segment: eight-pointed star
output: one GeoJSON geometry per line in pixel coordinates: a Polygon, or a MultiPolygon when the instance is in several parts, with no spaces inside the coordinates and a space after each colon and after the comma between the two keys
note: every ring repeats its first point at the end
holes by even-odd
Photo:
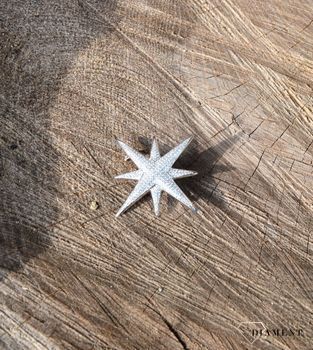
{"type": "Polygon", "coordinates": [[[172,168],[172,166],[181,154],[186,149],[192,138],[190,137],[161,157],[160,154],[158,145],[155,139],[153,141],[149,159],[123,142],[118,140],[118,143],[129,157],[135,164],[138,168],[138,170],[120,175],[119,175],[114,178],[121,179],[138,180],[138,182],[133,190],[115,216],[117,217],[125,211],[148,192],[151,192],[155,214],[159,216],[160,210],[160,200],[162,191],[166,192],[195,212],[196,210],[192,203],[175,182],[174,179],[192,176],[198,174],[194,171],[172,168]]]}

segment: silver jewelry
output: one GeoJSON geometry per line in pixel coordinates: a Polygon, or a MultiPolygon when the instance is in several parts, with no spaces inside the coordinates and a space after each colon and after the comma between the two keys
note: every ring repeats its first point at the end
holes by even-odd
{"type": "Polygon", "coordinates": [[[155,214],[158,216],[160,213],[160,200],[162,191],[166,192],[186,206],[196,212],[197,210],[188,198],[175,182],[174,179],[182,178],[196,175],[198,172],[187,170],[172,168],[172,166],[182,153],[187,147],[193,138],[191,137],[182,142],[163,156],[160,156],[159,148],[156,140],[154,138],[149,159],[123,142],[118,140],[118,143],[128,156],[135,164],[138,168],[138,170],[120,175],[114,177],[117,179],[122,179],[137,180],[138,182],[122,206],[116,214],[116,218],[125,211],[141,198],[148,192],[151,192],[155,214]]]}

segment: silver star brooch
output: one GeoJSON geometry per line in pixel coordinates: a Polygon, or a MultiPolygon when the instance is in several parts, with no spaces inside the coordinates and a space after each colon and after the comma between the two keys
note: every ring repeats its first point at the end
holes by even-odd
{"type": "Polygon", "coordinates": [[[197,211],[192,203],[175,182],[174,179],[182,178],[196,175],[198,172],[173,168],[172,166],[193,139],[190,137],[182,142],[163,156],[160,155],[158,144],[154,138],[149,159],[123,142],[118,140],[118,143],[128,156],[135,164],[138,168],[138,170],[120,175],[114,177],[117,179],[137,180],[138,182],[122,206],[116,214],[116,218],[120,215],[141,198],[148,192],[151,192],[155,214],[158,216],[160,212],[160,205],[161,193],[163,190],[195,212],[197,211]]]}

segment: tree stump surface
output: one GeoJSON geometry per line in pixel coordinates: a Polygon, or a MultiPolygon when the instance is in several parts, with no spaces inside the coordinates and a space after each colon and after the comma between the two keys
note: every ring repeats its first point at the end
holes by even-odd
{"type": "Polygon", "coordinates": [[[313,349],[312,217],[313,205],[313,18],[312,0],[133,0],[38,0],[2,0],[0,4],[0,117],[0,348],[13,350],[70,349],[150,350],[259,349],[313,349]],[[190,135],[194,136],[193,142],[177,163],[177,167],[198,171],[198,176],[177,181],[199,210],[197,215],[163,194],[160,217],[154,216],[150,196],[145,197],[118,219],[114,215],[134,186],[134,182],[114,180],[114,176],[135,169],[115,142],[117,137],[147,155],[153,136],[158,139],[163,154],[190,135]],[[301,330],[298,335],[266,334],[252,336],[251,327],[270,330],[283,329],[301,330]]]}

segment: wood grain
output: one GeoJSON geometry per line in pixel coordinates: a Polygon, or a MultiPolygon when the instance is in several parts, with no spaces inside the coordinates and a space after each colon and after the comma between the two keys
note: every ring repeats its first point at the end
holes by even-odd
{"type": "Polygon", "coordinates": [[[0,116],[0,349],[124,349],[313,349],[312,217],[313,205],[313,36],[312,1],[308,0],[133,0],[63,0],[2,0],[0,6],[0,116]],[[119,219],[113,216],[132,188],[133,183],[113,180],[114,175],[134,169],[133,163],[125,160],[114,139],[119,138],[147,154],[153,137],[158,138],[163,154],[188,135],[194,135],[194,141],[177,165],[198,171],[197,177],[178,182],[201,211],[195,216],[174,200],[163,195],[160,218],[154,216],[149,197],[145,198],[119,219]],[[302,336],[264,336],[249,340],[237,327],[243,322],[261,322],[269,329],[286,328],[303,329],[302,336]],[[90,205],[95,200],[100,207],[90,205]]]}

